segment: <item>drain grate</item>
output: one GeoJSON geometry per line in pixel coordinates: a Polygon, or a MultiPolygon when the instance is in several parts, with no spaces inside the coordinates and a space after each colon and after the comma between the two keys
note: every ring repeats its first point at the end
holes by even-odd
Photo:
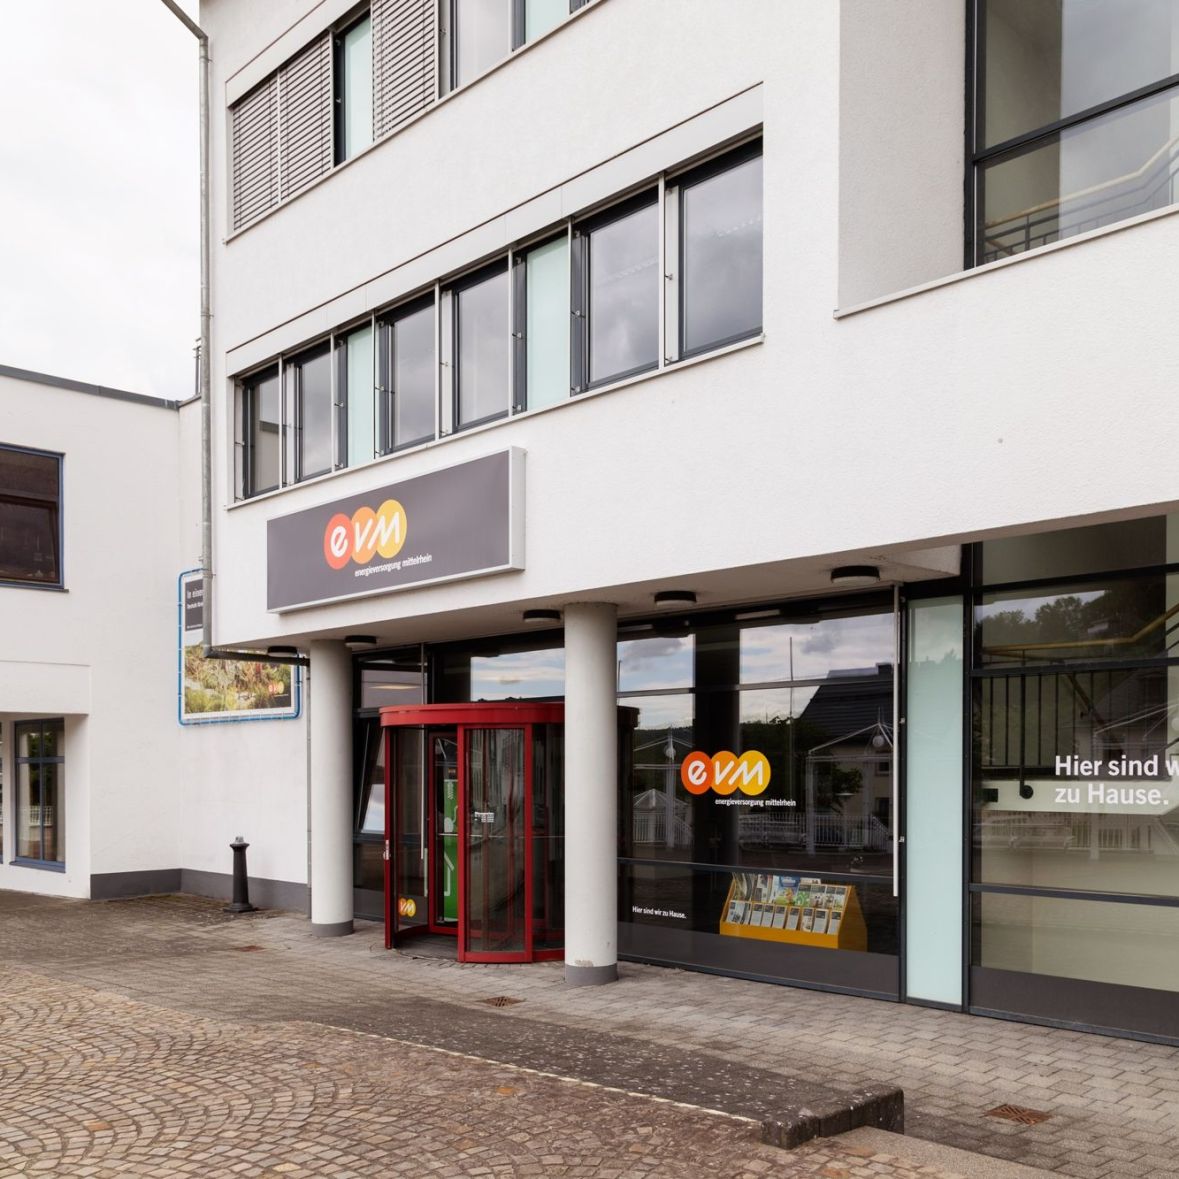
{"type": "Polygon", "coordinates": [[[481,1002],[487,1005],[494,1007],[501,1008],[522,1003],[524,1000],[503,995],[481,1000],[481,1002]]]}
{"type": "Polygon", "coordinates": [[[264,948],[259,945],[251,944],[247,945],[235,946],[231,949],[242,952],[258,952],[264,948]]]}
{"type": "Polygon", "coordinates": [[[994,1117],[1003,1119],[1024,1125],[1036,1125],[1049,1119],[1051,1115],[1047,1112],[1009,1104],[1005,1104],[988,1111],[986,1116],[994,1117]]]}

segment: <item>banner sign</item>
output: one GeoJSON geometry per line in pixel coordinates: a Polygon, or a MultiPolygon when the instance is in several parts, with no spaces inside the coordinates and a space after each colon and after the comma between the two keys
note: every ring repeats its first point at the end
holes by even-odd
{"type": "Polygon", "coordinates": [[[181,574],[179,581],[179,721],[184,725],[231,721],[295,718],[299,713],[300,671],[298,667],[257,662],[206,659],[202,656],[203,582],[199,570],[181,574]]]}
{"type": "Polygon", "coordinates": [[[523,450],[512,449],[267,521],[267,609],[276,612],[441,582],[523,568],[523,450]]]}

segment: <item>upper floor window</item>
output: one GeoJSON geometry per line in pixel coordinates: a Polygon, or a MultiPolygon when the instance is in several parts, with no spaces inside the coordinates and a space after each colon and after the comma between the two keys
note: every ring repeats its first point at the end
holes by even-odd
{"type": "Polygon", "coordinates": [[[762,162],[760,141],[753,141],[680,171],[583,219],[572,219],[420,294],[242,379],[238,391],[238,498],[244,498],[530,410],[553,406],[583,391],[631,378],[760,335],[762,328],[762,162]]]}
{"type": "Polygon", "coordinates": [[[61,455],[0,445],[0,582],[58,587],[62,585],[61,554],[61,455]]]}
{"type": "Polygon", "coordinates": [[[1179,122],[1179,0],[1119,0],[1118,4],[1081,0],[974,0],[975,85],[973,103],[974,263],[988,262],[1171,204],[1175,201],[1179,151],[1174,128],[1179,122]]]}
{"type": "Polygon", "coordinates": [[[367,13],[335,37],[335,160],[337,164],[351,158],[373,142],[373,72],[372,21],[367,13]]]}
{"type": "Polygon", "coordinates": [[[484,73],[516,49],[548,32],[572,12],[585,5],[589,0],[443,0],[443,68],[444,90],[452,90],[468,83],[484,73]]]}

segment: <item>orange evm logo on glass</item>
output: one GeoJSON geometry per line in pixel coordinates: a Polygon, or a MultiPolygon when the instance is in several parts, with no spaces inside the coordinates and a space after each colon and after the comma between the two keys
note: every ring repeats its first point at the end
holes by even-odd
{"type": "Polygon", "coordinates": [[[761,794],[769,785],[771,774],[770,766],[765,756],[757,751],[749,751],[738,756],[729,751],[721,751],[711,756],[698,750],[687,755],[681,766],[680,775],[683,786],[692,794],[701,795],[711,790],[722,795],[729,795],[739,788],[744,794],[752,796],[761,794]]]}

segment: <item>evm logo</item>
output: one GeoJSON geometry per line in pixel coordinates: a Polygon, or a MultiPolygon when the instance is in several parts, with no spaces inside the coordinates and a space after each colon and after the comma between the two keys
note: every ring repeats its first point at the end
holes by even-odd
{"type": "Polygon", "coordinates": [[[376,511],[366,506],[359,507],[350,517],[339,512],[328,521],[323,538],[323,553],[328,565],[335,570],[342,569],[350,560],[361,565],[367,564],[378,553],[386,559],[394,557],[404,545],[407,535],[407,518],[405,510],[398,501],[390,499],[383,502],[376,511]]]}

